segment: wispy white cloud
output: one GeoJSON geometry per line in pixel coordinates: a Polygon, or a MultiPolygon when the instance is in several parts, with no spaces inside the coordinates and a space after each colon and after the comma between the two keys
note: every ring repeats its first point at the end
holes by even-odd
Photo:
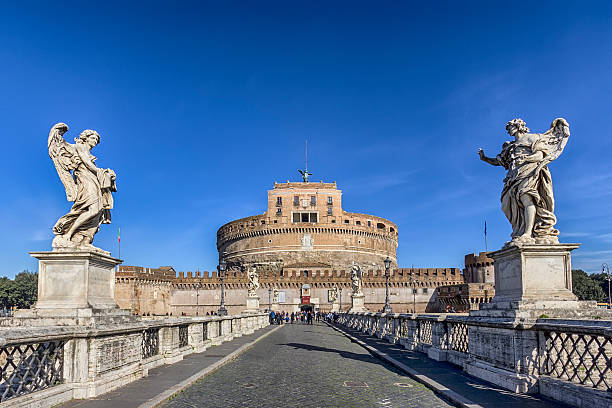
{"type": "Polygon", "coordinates": [[[605,173],[603,174],[593,175],[591,174],[579,176],[573,179],[570,185],[572,189],[581,192],[578,196],[581,200],[598,198],[612,195],[612,173],[605,173]]]}
{"type": "Polygon", "coordinates": [[[560,234],[561,237],[586,237],[594,235],[592,234],[594,233],[586,232],[563,232],[563,230],[560,234]]]}
{"type": "Polygon", "coordinates": [[[421,169],[414,169],[412,170],[383,174],[378,174],[365,177],[356,178],[343,182],[343,190],[350,191],[354,194],[368,195],[377,193],[383,190],[407,184],[414,181],[414,175],[423,170],[421,169]]]}
{"type": "Polygon", "coordinates": [[[31,241],[37,241],[37,242],[41,241],[45,241],[49,240],[50,241],[53,237],[53,235],[50,230],[44,229],[40,229],[32,232],[30,238],[31,241]]]}

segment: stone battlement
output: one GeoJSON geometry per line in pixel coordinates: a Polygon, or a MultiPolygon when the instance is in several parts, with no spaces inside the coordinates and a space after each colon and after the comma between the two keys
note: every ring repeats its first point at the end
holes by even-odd
{"type": "Polygon", "coordinates": [[[170,266],[163,266],[156,268],[150,268],[135,266],[120,265],[115,273],[115,278],[129,279],[134,278],[155,281],[173,281],[176,277],[176,271],[170,266]]]}
{"type": "MultiPolygon", "coordinates": [[[[182,271],[175,273],[173,267],[147,268],[132,266],[120,266],[115,277],[120,278],[131,276],[141,280],[158,280],[162,277],[174,284],[220,284],[220,279],[217,271],[182,271]]],[[[309,283],[350,282],[350,270],[343,270],[316,268],[312,268],[308,270],[299,270],[290,267],[281,271],[260,271],[260,283],[284,283],[292,282],[309,283]]],[[[463,277],[459,268],[400,268],[390,270],[390,283],[410,283],[411,276],[418,287],[437,286],[442,283],[447,284],[463,283],[463,277]]],[[[385,271],[378,269],[363,270],[363,283],[385,283],[385,271]]],[[[244,271],[227,271],[225,283],[248,283],[248,278],[244,271]]]]}
{"type": "Polygon", "coordinates": [[[472,266],[473,267],[478,267],[491,266],[494,264],[494,260],[488,256],[488,252],[481,252],[478,254],[474,253],[465,255],[465,266],[468,267],[472,266]]]}

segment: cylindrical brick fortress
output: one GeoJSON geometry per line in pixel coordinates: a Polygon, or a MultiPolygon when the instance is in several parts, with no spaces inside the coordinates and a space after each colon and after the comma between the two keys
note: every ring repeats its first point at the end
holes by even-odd
{"type": "Polygon", "coordinates": [[[309,266],[349,270],[354,260],[363,269],[383,269],[383,261],[387,256],[392,260],[393,268],[397,266],[396,253],[398,238],[397,226],[389,220],[376,216],[345,212],[341,205],[342,191],[337,189],[336,183],[289,182],[275,184],[273,190],[268,191],[268,209],[264,214],[235,220],[222,226],[217,233],[217,249],[231,268],[239,268],[248,265],[257,265],[258,269],[281,271],[285,268],[297,267],[307,270],[309,266]]]}

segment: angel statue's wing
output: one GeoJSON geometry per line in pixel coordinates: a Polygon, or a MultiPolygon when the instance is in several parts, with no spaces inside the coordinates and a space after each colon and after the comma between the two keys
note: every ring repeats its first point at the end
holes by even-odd
{"type": "Polygon", "coordinates": [[[538,170],[555,160],[561,155],[570,135],[569,126],[568,122],[563,118],[557,118],[552,123],[549,130],[542,134],[540,139],[541,147],[546,153],[544,160],[538,165],[538,170]]]}
{"type": "Polygon", "coordinates": [[[53,126],[49,134],[48,143],[49,154],[55,166],[57,172],[65,188],[68,201],[75,201],[77,193],[77,187],[73,177],[70,171],[75,169],[78,164],[78,156],[73,146],[65,141],[63,135],[68,131],[68,126],[63,123],[59,123],[53,126]]]}

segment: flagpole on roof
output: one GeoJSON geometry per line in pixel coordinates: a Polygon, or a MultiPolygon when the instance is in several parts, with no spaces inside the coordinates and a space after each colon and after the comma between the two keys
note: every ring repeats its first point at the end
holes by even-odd
{"type": "Polygon", "coordinates": [[[485,252],[488,252],[487,237],[487,226],[486,221],[485,219],[484,226],[484,230],[485,248],[485,252]]]}

